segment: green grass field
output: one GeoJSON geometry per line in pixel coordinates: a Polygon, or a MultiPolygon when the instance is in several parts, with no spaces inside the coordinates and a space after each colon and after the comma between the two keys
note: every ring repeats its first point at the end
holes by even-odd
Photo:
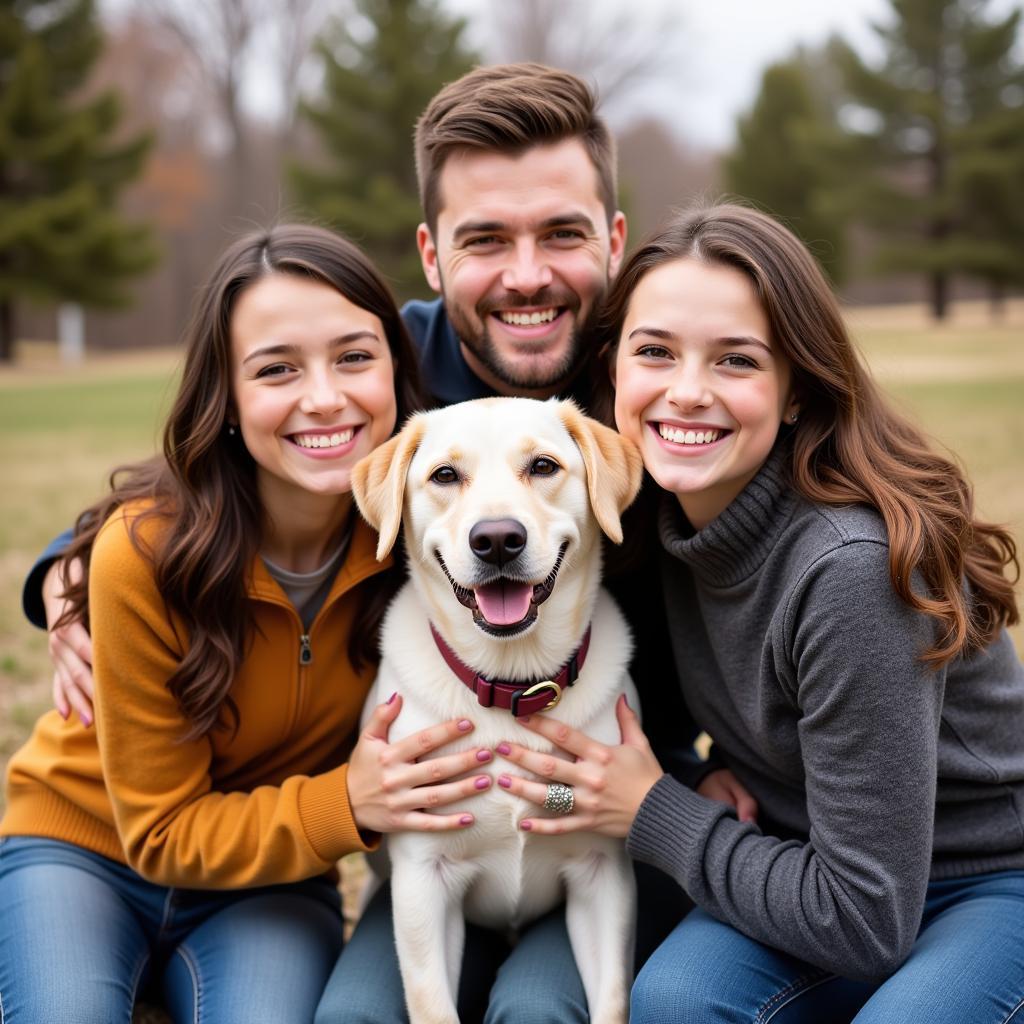
{"type": "MultiPolygon", "coordinates": [[[[50,681],[44,635],[27,624],[20,611],[20,588],[25,574],[42,546],[103,490],[107,474],[114,465],[145,456],[155,449],[174,385],[177,355],[165,353],[98,358],[76,371],[60,368],[49,351],[31,352],[20,365],[0,372],[0,461],[4,475],[0,496],[0,763],[22,741],[39,713],[50,706],[50,681]]],[[[950,326],[932,327],[910,309],[851,312],[851,327],[880,382],[942,443],[958,454],[974,481],[981,515],[1009,524],[1018,538],[1024,537],[1024,305],[1019,302],[1006,323],[994,326],[969,309],[950,326]]],[[[1024,629],[1014,630],[1017,647],[1024,652],[1024,629]]]]}

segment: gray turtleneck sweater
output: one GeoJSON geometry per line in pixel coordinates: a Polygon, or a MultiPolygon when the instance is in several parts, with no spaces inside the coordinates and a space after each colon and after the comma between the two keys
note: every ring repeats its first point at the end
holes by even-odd
{"type": "Polygon", "coordinates": [[[1005,631],[989,648],[933,672],[918,657],[934,640],[933,620],[901,603],[889,580],[887,535],[881,517],[867,507],[817,507],[800,498],[786,483],[785,449],[777,450],[751,483],[714,522],[694,535],[673,497],[664,501],[659,523],[669,627],[686,700],[699,725],[715,738],[715,754],[757,798],[758,826],[737,822],[732,809],[699,796],[666,774],[646,797],[627,839],[630,854],[671,874],[699,906],[758,940],[846,977],[876,979],[893,971],[907,955],[919,928],[928,880],[1024,867],[1024,670],[1005,631]]]}

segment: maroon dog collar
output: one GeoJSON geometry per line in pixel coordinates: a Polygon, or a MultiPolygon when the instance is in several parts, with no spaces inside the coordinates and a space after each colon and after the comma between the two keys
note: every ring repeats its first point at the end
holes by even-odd
{"type": "Polygon", "coordinates": [[[580,645],[566,664],[554,678],[540,680],[530,683],[488,680],[463,664],[431,623],[431,631],[438,650],[453,673],[475,694],[480,705],[484,707],[496,707],[509,710],[516,716],[523,716],[554,708],[561,699],[564,689],[574,684],[584,664],[591,637],[591,630],[589,625],[580,645]]]}

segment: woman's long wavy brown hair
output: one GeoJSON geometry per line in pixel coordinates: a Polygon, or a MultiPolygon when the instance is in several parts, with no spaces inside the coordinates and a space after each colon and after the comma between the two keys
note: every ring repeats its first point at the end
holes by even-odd
{"type": "MultiPolygon", "coordinates": [[[[1000,628],[1020,621],[1013,586],[1019,576],[1016,546],[1008,530],[975,518],[972,488],[958,465],[937,453],[921,431],[890,405],[868,373],[848,335],[835,297],[813,256],[793,234],[770,217],[741,205],[726,204],[680,213],[627,259],[607,298],[603,318],[612,359],[633,292],[643,275],[664,263],[687,258],[737,268],[751,280],[769,321],[772,339],[789,362],[800,407],[799,421],[792,429],[792,483],[810,501],[830,505],[867,504],[883,516],[889,539],[889,570],[895,590],[903,601],[937,620],[936,642],[922,657],[936,668],[991,641],[1000,628]],[[911,588],[915,571],[925,582],[925,592],[911,588]]],[[[604,393],[600,411],[607,419],[609,394],[604,393]]]]}
{"type": "MultiPolygon", "coordinates": [[[[262,541],[262,511],[256,488],[255,464],[240,440],[225,429],[232,405],[230,324],[234,305],[244,290],[270,274],[292,275],[323,283],[381,319],[394,363],[398,423],[421,406],[416,359],[409,336],[389,289],[366,256],[349,241],[325,229],[303,225],[282,225],[241,238],[223,254],[199,295],[185,336],[186,348],[182,381],[163,433],[163,455],[113,471],[110,493],[80,515],[64,564],[80,558],[84,569],[82,582],[69,588],[70,606],[62,621],[87,620],[87,583],[90,554],[97,533],[108,516],[126,502],[143,499],[150,503],[148,510],[132,521],[133,542],[142,550],[137,528],[142,517],[159,516],[166,524],[157,550],[145,553],[153,559],[157,585],[170,610],[180,616],[188,632],[188,650],[167,685],[190,723],[189,738],[204,734],[214,727],[223,704],[237,726],[237,711],[228,693],[252,637],[253,620],[246,595],[250,567],[262,541]]],[[[378,575],[369,581],[350,639],[349,654],[355,666],[377,659],[377,633],[385,607],[401,581],[399,571],[378,575]]]]}

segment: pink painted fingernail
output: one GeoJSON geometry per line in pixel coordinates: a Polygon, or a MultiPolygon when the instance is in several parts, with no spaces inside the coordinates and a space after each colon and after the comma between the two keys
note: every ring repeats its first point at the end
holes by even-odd
{"type": "Polygon", "coordinates": [[[511,746],[507,742],[503,742],[498,744],[496,748],[497,752],[505,757],[511,753],[511,746]]]}
{"type": "Polygon", "coordinates": [[[397,696],[397,690],[390,695],[391,696],[387,699],[386,704],[390,705],[394,701],[397,696]]]}
{"type": "Polygon", "coordinates": [[[87,715],[80,713],[80,718],[84,726],[89,727],[92,725],[92,719],[87,715]]]}
{"type": "Polygon", "coordinates": [[[457,723],[457,727],[460,731],[464,732],[470,730],[472,727],[472,723],[467,719],[462,719],[457,723]]]}
{"type": "Polygon", "coordinates": [[[520,823],[521,830],[526,831],[530,831],[532,828],[532,822],[528,820],[525,820],[520,823]]]}
{"type": "Polygon", "coordinates": [[[522,716],[517,716],[517,720],[522,723],[528,723],[532,720],[530,715],[524,715],[522,716]]]}
{"type": "Polygon", "coordinates": [[[492,756],[491,751],[484,749],[482,749],[476,753],[476,759],[480,762],[487,762],[491,760],[492,756]]]}
{"type": "Polygon", "coordinates": [[[473,819],[472,815],[467,814],[460,817],[459,822],[462,826],[467,826],[473,823],[473,819]]]}
{"type": "Polygon", "coordinates": [[[474,784],[477,790],[482,790],[488,788],[491,782],[490,778],[486,776],[481,776],[476,779],[474,784]]]}
{"type": "Polygon", "coordinates": [[[511,787],[511,778],[508,774],[503,774],[498,776],[498,784],[502,787],[507,789],[511,787]]]}
{"type": "Polygon", "coordinates": [[[631,710],[631,706],[629,702],[628,697],[625,693],[622,696],[625,706],[631,710]]]}

